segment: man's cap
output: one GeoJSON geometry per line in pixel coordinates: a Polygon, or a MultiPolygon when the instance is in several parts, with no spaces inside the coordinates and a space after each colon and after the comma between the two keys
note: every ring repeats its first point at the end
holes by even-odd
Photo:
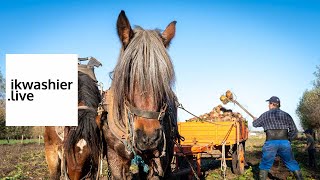
{"type": "Polygon", "coordinates": [[[280,99],[278,97],[274,96],[273,96],[269,99],[265,101],[269,101],[269,103],[276,103],[280,105],[280,99]]]}
{"type": "Polygon", "coordinates": [[[313,133],[311,129],[308,129],[303,132],[307,134],[312,134],[313,133]]]}

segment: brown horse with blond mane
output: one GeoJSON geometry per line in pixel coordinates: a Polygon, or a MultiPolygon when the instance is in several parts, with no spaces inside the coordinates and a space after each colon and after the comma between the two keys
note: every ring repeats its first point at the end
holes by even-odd
{"type": "Polygon", "coordinates": [[[107,145],[107,157],[112,179],[130,179],[137,177],[140,179],[159,179],[168,178],[171,173],[171,169],[170,165],[173,155],[174,141],[179,137],[177,129],[177,110],[176,105],[177,99],[172,89],[174,84],[175,76],[173,65],[167,51],[168,46],[175,34],[176,21],[171,22],[161,34],[159,30],[146,30],[140,27],[132,29],[124,11],[120,12],[117,22],[117,31],[122,44],[120,56],[113,72],[111,89],[106,92],[104,105],[108,113],[102,116],[104,135],[107,145]]]}

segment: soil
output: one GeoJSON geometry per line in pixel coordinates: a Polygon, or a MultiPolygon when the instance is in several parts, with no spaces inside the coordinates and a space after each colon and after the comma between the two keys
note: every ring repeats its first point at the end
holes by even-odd
{"type": "MultiPolygon", "coordinates": [[[[48,179],[48,169],[45,161],[44,148],[44,144],[30,143],[28,144],[0,145],[0,179],[48,179]]],[[[253,139],[255,138],[250,138],[246,143],[246,153],[245,155],[247,164],[245,174],[238,176],[231,172],[231,163],[227,161],[226,179],[258,179],[259,168],[258,168],[261,157],[261,150],[264,140],[263,138],[253,139]]],[[[308,157],[307,153],[303,151],[303,140],[292,143],[292,145],[296,160],[299,162],[303,175],[307,179],[320,179],[320,172],[308,166],[308,157]]],[[[220,161],[211,159],[204,160],[202,165],[203,175],[200,179],[224,179],[220,167],[220,161]]],[[[287,170],[287,169],[280,159],[277,157],[269,174],[269,179],[295,179],[292,173],[287,170]]],[[[318,168],[320,165],[320,159],[317,159],[318,168]]],[[[319,150],[315,156],[319,157],[319,150]]]]}
{"type": "Polygon", "coordinates": [[[48,173],[47,166],[45,161],[44,148],[43,144],[39,145],[35,143],[30,143],[28,144],[2,145],[0,145],[0,152],[1,156],[0,167],[0,178],[10,177],[14,179],[48,179],[48,173]]]}

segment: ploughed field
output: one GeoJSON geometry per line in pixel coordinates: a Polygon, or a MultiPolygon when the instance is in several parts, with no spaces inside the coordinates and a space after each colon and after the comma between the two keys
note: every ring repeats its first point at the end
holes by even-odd
{"type": "MultiPolygon", "coordinates": [[[[0,141],[0,179],[49,179],[47,166],[45,161],[44,148],[43,142],[39,145],[37,141],[28,143],[21,144],[20,141],[8,144],[4,141],[0,141]]],[[[248,165],[244,174],[239,176],[232,174],[231,169],[231,163],[227,163],[228,166],[226,170],[226,179],[258,179],[258,174],[259,170],[258,167],[261,156],[261,148],[264,142],[264,136],[257,136],[255,137],[249,137],[246,143],[246,160],[248,165]]],[[[308,157],[307,152],[302,151],[305,142],[304,138],[299,140],[295,140],[292,144],[296,159],[299,163],[302,169],[303,176],[307,179],[320,179],[320,155],[319,148],[316,155],[318,168],[317,170],[308,167],[308,157]]],[[[209,159],[203,161],[203,177],[200,179],[224,179],[220,169],[220,161],[209,159]]],[[[277,158],[269,175],[269,179],[294,179],[294,176],[287,170],[282,162],[277,158]]],[[[106,166],[104,166],[104,174],[107,174],[106,166]]]]}

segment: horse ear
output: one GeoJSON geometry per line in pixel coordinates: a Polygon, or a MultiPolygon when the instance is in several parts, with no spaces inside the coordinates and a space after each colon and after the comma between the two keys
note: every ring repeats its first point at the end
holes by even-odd
{"type": "Polygon", "coordinates": [[[174,21],[170,23],[166,28],[162,34],[163,39],[165,47],[168,47],[171,41],[175,35],[175,29],[176,31],[175,27],[177,22],[175,21],[174,21]]]}
{"type": "Polygon", "coordinates": [[[118,17],[117,24],[117,29],[118,35],[124,47],[126,47],[129,43],[132,38],[134,33],[133,32],[130,25],[128,18],[126,16],[124,11],[122,10],[119,15],[118,17]]]}

